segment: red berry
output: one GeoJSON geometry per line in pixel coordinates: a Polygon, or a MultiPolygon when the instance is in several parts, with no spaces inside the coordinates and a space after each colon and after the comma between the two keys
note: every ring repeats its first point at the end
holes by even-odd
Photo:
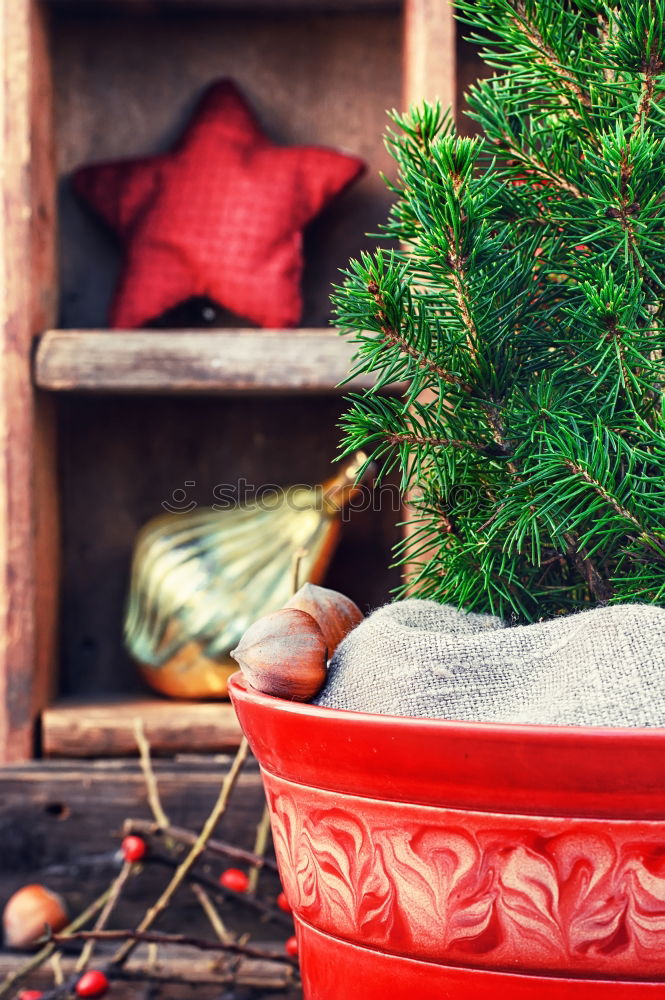
{"type": "Polygon", "coordinates": [[[101,997],[106,993],[109,987],[109,981],[106,975],[102,971],[95,969],[90,969],[81,976],[76,985],[75,990],[76,994],[81,997],[101,997]]]}
{"type": "Polygon", "coordinates": [[[288,955],[294,957],[298,956],[298,946],[297,939],[294,935],[285,941],[285,950],[288,955]]]}
{"type": "Polygon", "coordinates": [[[286,913],[291,913],[292,909],[284,892],[282,890],[277,897],[276,902],[279,909],[286,913]]]}
{"type": "Polygon", "coordinates": [[[125,862],[137,862],[141,860],[146,856],[148,849],[147,845],[144,839],[135,835],[128,835],[122,840],[121,849],[125,862]]]}
{"type": "Polygon", "coordinates": [[[21,991],[18,995],[17,1000],[40,1000],[43,996],[43,992],[39,990],[28,989],[21,991]]]}
{"type": "Polygon", "coordinates": [[[245,872],[239,869],[233,868],[229,868],[224,871],[219,878],[219,882],[221,886],[239,893],[243,893],[247,891],[249,887],[249,879],[245,872]]]}

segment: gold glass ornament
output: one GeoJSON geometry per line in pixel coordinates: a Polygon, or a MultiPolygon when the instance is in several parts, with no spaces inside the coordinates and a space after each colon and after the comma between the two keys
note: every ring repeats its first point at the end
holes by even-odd
{"type": "Polygon", "coordinates": [[[339,537],[341,512],[355,492],[358,472],[367,459],[361,452],[337,476],[321,486],[291,488],[227,510],[204,508],[187,513],[169,513],[153,519],[140,531],[135,546],[124,632],[126,647],[147,683],[160,693],[179,698],[205,698],[226,697],[228,676],[238,668],[229,654],[249,625],[261,616],[282,607],[292,595],[292,567],[295,553],[302,552],[299,568],[300,581],[319,582],[328,567],[339,537]]]}

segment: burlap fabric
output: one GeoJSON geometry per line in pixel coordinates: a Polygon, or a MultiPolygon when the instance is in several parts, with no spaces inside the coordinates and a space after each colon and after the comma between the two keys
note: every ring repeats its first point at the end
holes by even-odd
{"type": "Polygon", "coordinates": [[[327,684],[314,703],[322,706],[383,714],[476,721],[566,725],[665,726],[665,610],[649,605],[623,605],[593,610],[525,626],[507,627],[498,618],[464,613],[429,601],[408,600],[383,607],[373,613],[341,643],[331,663],[327,684]]]}

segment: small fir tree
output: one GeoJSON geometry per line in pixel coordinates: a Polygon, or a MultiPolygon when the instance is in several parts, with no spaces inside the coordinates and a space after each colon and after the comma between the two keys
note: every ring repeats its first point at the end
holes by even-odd
{"type": "Polygon", "coordinates": [[[359,346],[354,373],[376,373],[376,388],[353,396],[344,423],[346,451],[364,447],[385,474],[397,467],[412,507],[412,530],[398,551],[399,561],[411,565],[410,594],[527,621],[582,607],[621,601],[665,603],[665,309],[665,0],[616,0],[612,3],[563,0],[462,0],[455,5],[495,75],[471,88],[467,105],[481,132],[478,138],[460,137],[440,108],[426,104],[395,120],[386,140],[399,168],[395,204],[386,227],[395,247],[352,262],[334,299],[340,326],[359,346]],[[405,382],[403,395],[385,395],[386,386],[405,382]]]}

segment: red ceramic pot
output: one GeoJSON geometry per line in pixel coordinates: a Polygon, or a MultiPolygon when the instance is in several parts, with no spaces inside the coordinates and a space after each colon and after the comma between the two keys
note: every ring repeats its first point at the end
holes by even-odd
{"type": "Polygon", "coordinates": [[[665,997],[665,729],[622,730],[477,724],[383,716],[332,710],[284,701],[254,692],[236,673],[229,688],[241,724],[262,767],[281,876],[296,922],[306,1000],[631,1000],[665,997]]]}

